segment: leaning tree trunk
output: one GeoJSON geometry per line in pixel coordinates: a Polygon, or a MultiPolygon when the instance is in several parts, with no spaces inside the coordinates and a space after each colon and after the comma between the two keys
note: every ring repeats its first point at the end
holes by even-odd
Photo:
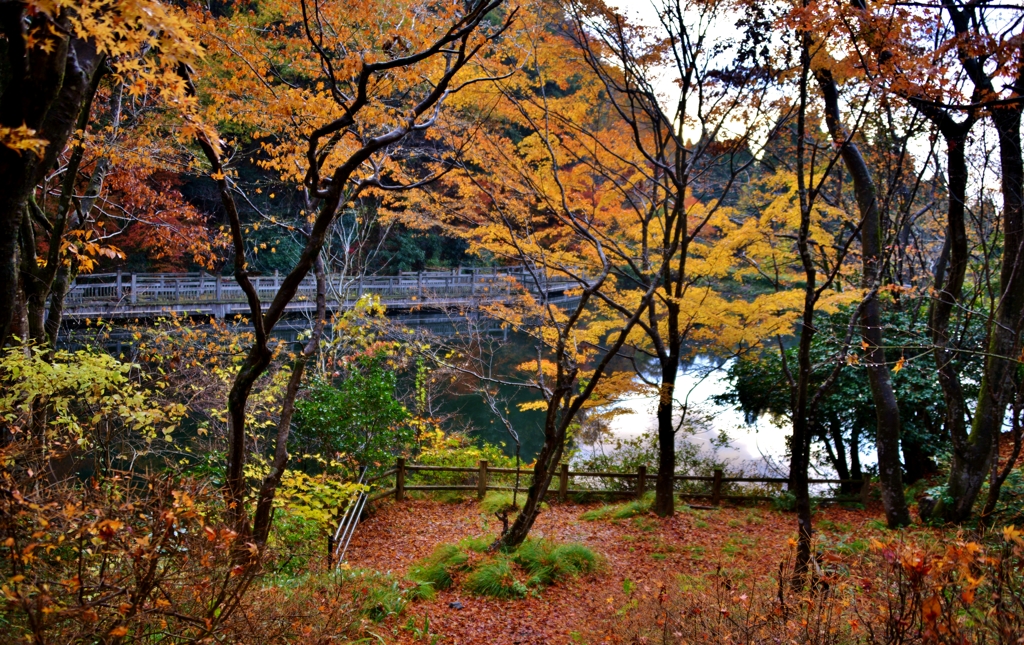
{"type": "Polygon", "coordinates": [[[495,542],[494,547],[513,548],[525,541],[539,513],[540,505],[543,501],[553,476],[553,466],[559,463],[563,453],[565,438],[565,426],[556,420],[555,424],[545,424],[545,441],[536,459],[531,484],[521,510],[507,532],[495,542]]]}
{"type": "Polygon", "coordinates": [[[840,119],[838,87],[827,70],[820,70],[815,73],[824,98],[826,123],[831,137],[840,150],[843,160],[853,179],[855,194],[862,221],[861,235],[863,264],[863,284],[868,293],[861,312],[862,337],[867,346],[866,357],[866,369],[876,413],[876,441],[882,498],[889,527],[894,528],[910,524],[910,517],[904,496],[900,455],[900,422],[899,409],[886,363],[883,341],[880,303],[877,294],[882,278],[882,238],[876,188],[868,168],[857,146],[845,130],[840,119]]]}
{"type": "Polygon", "coordinates": [[[966,440],[954,448],[945,498],[938,500],[934,513],[950,522],[961,522],[968,519],[989,471],[993,447],[998,440],[1004,421],[1006,408],[1012,393],[1011,373],[1017,364],[1015,358],[1019,354],[1021,322],[1024,303],[1024,173],[1020,135],[1022,107],[1018,104],[993,109],[993,120],[999,137],[1003,203],[1003,254],[997,303],[990,329],[990,336],[978,400],[971,431],[966,440]]]}

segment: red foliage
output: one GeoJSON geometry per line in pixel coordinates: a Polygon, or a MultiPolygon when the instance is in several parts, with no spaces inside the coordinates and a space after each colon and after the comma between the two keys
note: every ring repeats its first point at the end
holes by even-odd
{"type": "Polygon", "coordinates": [[[180,193],[180,178],[174,174],[160,171],[141,176],[129,170],[119,169],[111,172],[108,178],[113,200],[117,202],[117,209],[131,221],[119,239],[120,247],[127,253],[142,253],[149,259],[154,271],[183,272],[191,262],[212,270],[215,259],[215,247],[214,234],[207,226],[208,217],[189,204],[180,193]]]}

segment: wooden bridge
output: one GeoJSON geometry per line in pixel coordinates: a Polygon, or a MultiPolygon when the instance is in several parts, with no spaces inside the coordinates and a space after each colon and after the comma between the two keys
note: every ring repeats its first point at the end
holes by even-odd
{"type": "MultiPolygon", "coordinates": [[[[198,273],[118,273],[81,275],[76,279],[65,298],[64,314],[67,319],[103,318],[109,319],[150,318],[171,313],[221,318],[250,314],[244,293],[232,277],[198,273]]],[[[397,276],[369,276],[356,278],[334,274],[328,276],[328,308],[334,310],[351,308],[363,295],[375,295],[391,311],[407,311],[418,309],[473,309],[487,303],[506,300],[523,287],[536,296],[544,292],[548,298],[556,301],[570,299],[566,292],[579,286],[576,282],[562,278],[551,279],[539,290],[521,267],[492,269],[472,268],[440,272],[404,272],[397,276]]],[[[315,309],[315,278],[307,275],[286,311],[297,313],[312,313],[315,309]]],[[[250,277],[262,301],[269,303],[277,292],[283,277],[275,275],[250,277]]]]}

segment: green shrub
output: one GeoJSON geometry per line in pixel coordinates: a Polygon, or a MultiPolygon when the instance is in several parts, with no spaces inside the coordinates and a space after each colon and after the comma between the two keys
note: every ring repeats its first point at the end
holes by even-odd
{"type": "Polygon", "coordinates": [[[274,559],[274,563],[268,563],[268,569],[281,576],[290,577],[296,576],[307,570],[311,558],[324,544],[324,533],[322,525],[317,521],[279,507],[276,512],[269,542],[274,559]]]}
{"type": "Polygon", "coordinates": [[[524,598],[528,592],[527,587],[514,576],[511,563],[505,556],[498,556],[493,559],[480,565],[471,573],[467,577],[464,583],[464,588],[474,594],[498,598],[524,598]]]}
{"type": "MultiPolygon", "coordinates": [[[[421,465],[466,468],[476,468],[481,460],[487,460],[490,468],[515,468],[515,459],[506,455],[499,446],[476,441],[463,434],[457,433],[445,433],[440,430],[423,434],[418,454],[413,457],[414,462],[421,465]]],[[[407,473],[407,477],[415,478],[413,483],[429,485],[464,485],[476,483],[476,473],[423,471],[407,473]]],[[[489,473],[489,484],[494,485],[501,484],[509,475],[489,473]]]]}

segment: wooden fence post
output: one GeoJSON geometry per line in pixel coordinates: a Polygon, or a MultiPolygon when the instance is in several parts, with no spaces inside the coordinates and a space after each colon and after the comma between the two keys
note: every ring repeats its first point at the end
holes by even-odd
{"type": "Polygon", "coordinates": [[[646,483],[647,469],[646,465],[640,465],[638,469],[637,488],[637,497],[638,499],[643,497],[646,491],[646,483]]]}
{"type": "Polygon", "coordinates": [[[720,503],[723,474],[723,470],[717,467],[714,471],[713,485],[712,490],[712,505],[717,507],[720,503]]]}
{"type": "Polygon", "coordinates": [[[132,271],[130,278],[130,286],[131,290],[130,295],[130,301],[133,305],[137,303],[137,278],[136,274],[132,271]]]}
{"type": "Polygon", "coordinates": [[[867,506],[869,500],[870,488],[870,484],[871,480],[870,476],[866,474],[862,476],[860,495],[862,505],[867,506]]]}
{"type": "Polygon", "coordinates": [[[566,501],[567,495],[569,475],[569,463],[562,463],[560,467],[559,484],[559,490],[558,495],[560,503],[566,501]]]}
{"type": "Polygon", "coordinates": [[[116,271],[116,296],[119,301],[123,296],[122,270],[120,267],[116,271]]]}
{"type": "Polygon", "coordinates": [[[405,494],[405,458],[398,458],[397,463],[396,482],[395,497],[396,501],[403,501],[405,494]]]}
{"type": "Polygon", "coordinates": [[[488,475],[488,460],[479,460],[478,487],[478,499],[483,499],[486,495],[488,475]]]}

